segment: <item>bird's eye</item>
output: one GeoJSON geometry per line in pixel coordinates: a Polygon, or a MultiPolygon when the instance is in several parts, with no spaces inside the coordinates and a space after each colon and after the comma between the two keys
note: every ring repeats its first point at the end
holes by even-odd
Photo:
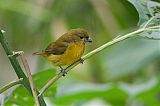
{"type": "Polygon", "coordinates": [[[83,39],[82,35],[81,37],[80,35],[80,39],[83,39]]]}

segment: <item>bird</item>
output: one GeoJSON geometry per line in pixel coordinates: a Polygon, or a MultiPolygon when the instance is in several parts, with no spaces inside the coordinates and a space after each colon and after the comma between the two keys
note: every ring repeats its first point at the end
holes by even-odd
{"type": "Polygon", "coordinates": [[[92,40],[89,36],[86,30],[82,28],[75,28],[77,29],[72,29],[65,33],[61,36],[54,42],[50,43],[47,47],[47,48],[38,52],[33,53],[33,55],[39,55],[44,57],[45,58],[55,66],[59,66],[63,75],[64,77],[66,73],[66,72],[64,68],[61,66],[73,64],[75,62],[79,60],[83,63],[84,60],[81,58],[84,52],[85,48],[85,44],[88,42],[92,42],[92,40]]]}

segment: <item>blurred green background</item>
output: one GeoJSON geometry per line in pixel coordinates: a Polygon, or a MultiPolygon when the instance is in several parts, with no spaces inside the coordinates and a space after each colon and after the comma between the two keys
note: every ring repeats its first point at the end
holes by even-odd
{"type": "MultiPolygon", "coordinates": [[[[33,73],[35,73],[55,67],[50,65],[45,59],[32,55],[32,53],[43,49],[50,43],[67,31],[73,28],[83,28],[87,30],[93,40],[93,44],[87,44],[85,54],[114,38],[120,34],[124,34],[132,31],[137,28],[138,18],[138,13],[133,5],[126,0],[0,0],[0,28],[6,31],[5,36],[14,51],[23,50],[33,73]]],[[[57,104],[57,106],[61,105],[84,106],[124,106],[160,106],[160,89],[158,77],[159,77],[160,61],[159,53],[160,49],[159,41],[145,39],[145,38],[134,37],[130,39],[123,41],[108,48],[89,59],[85,61],[83,65],[79,65],[67,74],[67,76],[59,80],[56,86],[56,91],[54,91],[53,96],[48,99],[46,96],[47,104],[57,104]]],[[[17,78],[3,50],[2,46],[0,46],[0,87],[1,87],[17,78]]],[[[53,69],[48,72],[52,73],[53,69]]]]}

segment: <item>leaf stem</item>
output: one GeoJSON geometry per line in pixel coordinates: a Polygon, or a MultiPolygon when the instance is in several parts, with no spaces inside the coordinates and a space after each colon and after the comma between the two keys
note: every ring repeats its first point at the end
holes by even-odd
{"type": "Polygon", "coordinates": [[[23,79],[24,78],[19,78],[21,79],[18,79],[14,81],[11,82],[0,89],[0,94],[7,90],[8,89],[18,84],[21,84],[23,79]]]}
{"type": "MultiPolygon", "coordinates": [[[[148,29],[155,29],[158,28],[156,29],[160,28],[160,25],[156,26],[148,27],[148,29]]],[[[147,29],[147,28],[146,27],[146,29],[147,29]]]]}
{"type": "Polygon", "coordinates": [[[143,27],[144,28],[146,28],[151,21],[156,17],[154,16],[150,18],[143,27]]]}

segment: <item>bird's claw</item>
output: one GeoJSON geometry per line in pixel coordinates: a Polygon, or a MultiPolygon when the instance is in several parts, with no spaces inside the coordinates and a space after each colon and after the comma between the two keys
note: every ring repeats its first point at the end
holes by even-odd
{"type": "Polygon", "coordinates": [[[61,69],[61,74],[62,72],[64,77],[67,73],[65,70],[66,69],[61,69]]]}
{"type": "Polygon", "coordinates": [[[84,64],[82,63],[84,63],[84,59],[80,58],[80,63],[84,64]]]}
{"type": "Polygon", "coordinates": [[[67,73],[65,69],[64,69],[60,66],[59,66],[61,69],[61,74],[62,72],[64,77],[67,73]]]}

